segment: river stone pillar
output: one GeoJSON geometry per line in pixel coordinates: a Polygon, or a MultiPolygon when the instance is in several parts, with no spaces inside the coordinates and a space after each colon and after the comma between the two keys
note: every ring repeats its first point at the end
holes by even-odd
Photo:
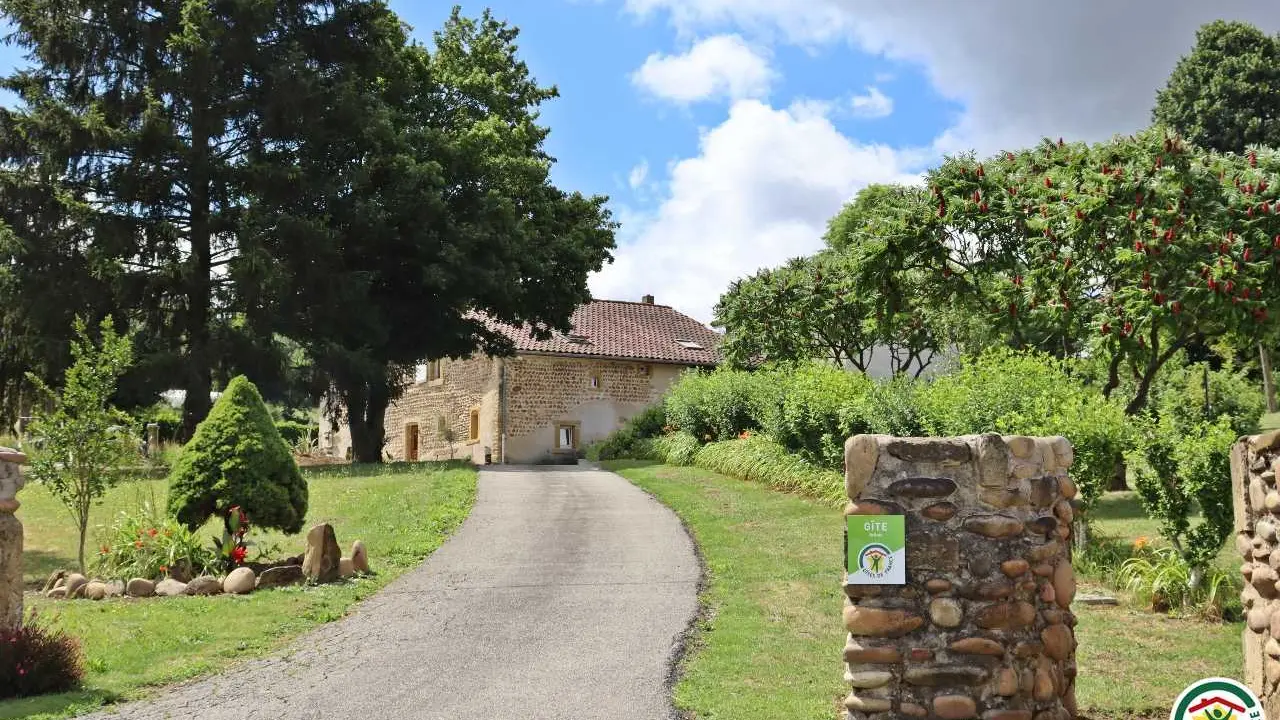
{"type": "Polygon", "coordinates": [[[1236,548],[1244,560],[1241,569],[1245,583],[1241,598],[1247,624],[1243,631],[1243,648],[1245,656],[1245,681],[1263,703],[1263,710],[1269,717],[1280,717],[1280,583],[1280,543],[1277,539],[1277,529],[1280,525],[1280,492],[1277,487],[1277,473],[1280,469],[1280,430],[1244,438],[1232,448],[1231,463],[1236,548]]]}
{"type": "Polygon", "coordinates": [[[1068,475],[1074,452],[1067,439],[989,435],[948,438],[900,438],[865,435],[851,437],[845,447],[847,515],[905,515],[906,585],[845,585],[845,678],[852,688],[844,703],[848,718],[940,718],[944,720],[1065,720],[1076,716],[1074,615],[1069,611],[1076,589],[1069,551],[1077,488],[1068,475]]]}
{"type": "Polygon", "coordinates": [[[12,449],[0,447],[0,629],[16,628],[22,619],[23,581],[21,560],[23,547],[23,526],[13,513],[21,506],[15,495],[25,484],[19,467],[27,460],[25,455],[12,449]]]}

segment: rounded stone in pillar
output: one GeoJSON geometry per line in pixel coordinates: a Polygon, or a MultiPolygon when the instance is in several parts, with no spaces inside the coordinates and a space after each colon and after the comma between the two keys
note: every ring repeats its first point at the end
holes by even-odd
{"type": "Polygon", "coordinates": [[[857,500],[859,496],[874,473],[879,453],[879,446],[878,439],[871,435],[859,435],[849,438],[845,445],[845,484],[847,497],[851,500],[857,500]]]}
{"type": "Polygon", "coordinates": [[[977,712],[976,702],[973,698],[965,695],[942,695],[934,698],[933,703],[934,713],[943,720],[967,720],[976,716],[977,712]]]}

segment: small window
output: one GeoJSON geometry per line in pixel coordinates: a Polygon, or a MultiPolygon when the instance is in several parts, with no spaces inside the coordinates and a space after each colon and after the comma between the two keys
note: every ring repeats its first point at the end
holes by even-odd
{"type": "Polygon", "coordinates": [[[697,350],[704,350],[706,347],[695,341],[687,339],[677,339],[676,342],[682,347],[686,349],[697,350]]]}
{"type": "Polygon", "coordinates": [[[594,389],[598,389],[600,386],[600,377],[593,375],[589,379],[590,388],[594,389]]]}
{"type": "Polygon", "coordinates": [[[651,365],[641,365],[638,371],[641,376],[649,376],[651,373],[651,365]]]}
{"type": "Polygon", "coordinates": [[[556,437],[556,450],[569,450],[577,448],[577,426],[570,424],[561,424],[557,426],[556,437]]]}
{"type": "Polygon", "coordinates": [[[470,442],[478,442],[480,438],[480,409],[473,409],[470,411],[469,438],[470,442]]]}
{"type": "Polygon", "coordinates": [[[436,382],[442,380],[442,360],[435,360],[428,363],[426,373],[428,382],[436,382]]]}
{"type": "Polygon", "coordinates": [[[448,427],[447,421],[445,416],[441,415],[437,417],[437,435],[443,435],[447,431],[448,427]]]}
{"type": "Polygon", "coordinates": [[[416,366],[414,380],[417,383],[423,383],[427,381],[428,367],[426,364],[420,364],[416,366]]]}
{"type": "Polygon", "coordinates": [[[416,423],[406,424],[405,433],[404,459],[408,462],[417,462],[419,458],[419,427],[416,423]]]}

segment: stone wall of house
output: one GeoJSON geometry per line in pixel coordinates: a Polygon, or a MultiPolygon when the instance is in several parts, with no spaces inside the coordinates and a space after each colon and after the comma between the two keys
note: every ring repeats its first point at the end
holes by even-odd
{"type": "Polygon", "coordinates": [[[487,423],[482,417],[480,439],[476,442],[470,442],[470,414],[473,409],[483,410],[487,406],[491,411],[497,406],[499,361],[482,355],[461,360],[444,360],[441,364],[441,380],[412,384],[385,414],[385,432],[388,439],[386,451],[394,460],[406,460],[406,429],[409,424],[418,425],[418,459],[422,461],[450,459],[450,443],[441,438],[441,417],[445,427],[452,429],[456,439],[452,449],[453,457],[459,459],[472,458],[474,449],[481,446],[497,447],[496,413],[491,412],[487,423]]]}
{"type": "Polygon", "coordinates": [[[906,585],[846,585],[844,620],[848,635],[843,657],[851,690],[845,701],[848,718],[940,718],[944,720],[1065,720],[1075,716],[1075,619],[1070,609],[1076,588],[1069,551],[1076,487],[1068,475],[1074,452],[1065,438],[1002,437],[997,435],[923,439],[863,435],[851,438],[846,445],[847,515],[903,514],[906,520],[906,585]]]}
{"type": "Polygon", "coordinates": [[[15,494],[24,486],[20,466],[27,460],[25,455],[11,449],[0,447],[0,629],[14,628],[21,622],[23,610],[23,576],[22,572],[23,526],[14,514],[20,506],[15,494]]]}
{"type": "Polygon", "coordinates": [[[507,453],[509,462],[534,462],[550,454],[556,446],[556,426],[562,423],[572,424],[579,429],[579,447],[604,438],[626,420],[658,400],[683,369],[678,366],[637,362],[551,356],[523,355],[507,361],[508,398],[507,403],[507,453]]]}
{"type": "Polygon", "coordinates": [[[1276,537],[1280,524],[1280,489],[1277,485],[1277,474],[1280,470],[1280,430],[1241,439],[1232,449],[1231,466],[1236,535],[1235,542],[1243,560],[1241,568],[1246,584],[1242,593],[1242,601],[1246,614],[1246,626],[1243,632],[1243,647],[1245,655],[1245,681],[1262,701],[1264,713],[1273,718],[1280,715],[1280,540],[1276,537]]]}

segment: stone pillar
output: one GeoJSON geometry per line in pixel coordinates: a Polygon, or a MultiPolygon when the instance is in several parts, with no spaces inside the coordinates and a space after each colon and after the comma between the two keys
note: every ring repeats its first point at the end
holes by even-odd
{"type": "Polygon", "coordinates": [[[1246,626],[1243,632],[1243,649],[1245,656],[1245,681],[1262,702],[1264,712],[1274,718],[1280,715],[1280,582],[1280,542],[1276,539],[1280,522],[1280,492],[1277,487],[1276,473],[1280,468],[1280,430],[1261,435],[1243,438],[1232,449],[1231,460],[1233,503],[1235,514],[1236,546],[1243,559],[1241,570],[1246,584],[1241,597],[1246,614],[1246,626]]]}
{"type": "Polygon", "coordinates": [[[906,518],[906,585],[845,585],[844,623],[849,633],[844,653],[847,680],[853,689],[845,701],[848,719],[926,717],[947,720],[1065,720],[1076,716],[1074,618],[1070,610],[1076,587],[1070,560],[1071,523],[1076,511],[1076,487],[1067,474],[1074,452],[1066,438],[1005,437],[989,435],[948,438],[901,438],[861,435],[846,442],[847,515],[901,514],[906,518]]]}
{"type": "Polygon", "coordinates": [[[14,628],[22,621],[23,579],[21,562],[23,546],[23,526],[13,513],[21,506],[15,495],[25,484],[19,467],[27,460],[25,454],[0,446],[0,628],[14,628]]]}

